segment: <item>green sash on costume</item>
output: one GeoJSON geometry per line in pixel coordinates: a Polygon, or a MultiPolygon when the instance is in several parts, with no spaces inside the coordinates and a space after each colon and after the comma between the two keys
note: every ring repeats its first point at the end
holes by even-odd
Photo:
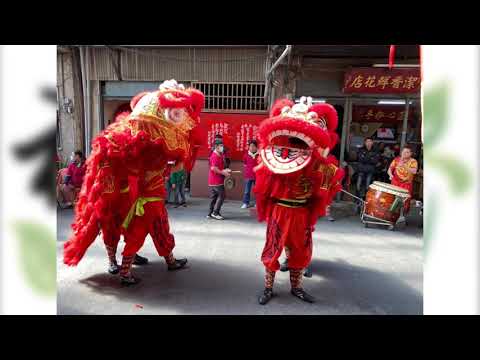
{"type": "Polygon", "coordinates": [[[125,229],[127,229],[134,215],[139,216],[143,216],[145,211],[144,209],[144,205],[149,202],[158,201],[160,201],[164,199],[160,197],[139,197],[134,203],[128,213],[122,225],[125,229]]]}

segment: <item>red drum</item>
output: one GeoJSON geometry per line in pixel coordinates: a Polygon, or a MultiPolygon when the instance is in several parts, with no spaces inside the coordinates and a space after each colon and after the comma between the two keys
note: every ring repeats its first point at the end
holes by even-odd
{"type": "Polygon", "coordinates": [[[404,203],[410,196],[408,191],[397,186],[381,182],[375,181],[369,187],[366,197],[365,211],[364,215],[395,224],[400,216],[401,209],[404,203]]]}

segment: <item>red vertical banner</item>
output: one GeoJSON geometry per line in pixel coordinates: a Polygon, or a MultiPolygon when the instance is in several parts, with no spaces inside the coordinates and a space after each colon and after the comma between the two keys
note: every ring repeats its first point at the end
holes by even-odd
{"type": "Polygon", "coordinates": [[[220,113],[203,113],[199,116],[201,120],[200,125],[201,132],[204,140],[198,154],[198,158],[203,159],[207,159],[214,144],[215,135],[218,134],[222,135],[225,147],[228,149],[229,157],[233,160],[242,160],[244,154],[248,148],[248,141],[256,138],[257,133],[260,122],[267,118],[269,114],[242,114],[220,113]]]}

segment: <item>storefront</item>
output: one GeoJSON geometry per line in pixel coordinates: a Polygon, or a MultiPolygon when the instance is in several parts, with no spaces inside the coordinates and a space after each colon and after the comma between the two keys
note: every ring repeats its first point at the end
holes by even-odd
{"type": "MultiPolygon", "coordinates": [[[[341,75],[338,71],[324,72],[323,77],[316,79],[304,79],[297,81],[296,96],[312,96],[314,101],[331,103],[336,109],[339,115],[339,125],[337,131],[341,141],[332,152],[340,161],[342,165],[347,171],[346,187],[350,190],[351,180],[355,173],[357,152],[366,137],[371,137],[377,147],[383,146],[389,150],[398,152],[407,143],[413,147],[414,157],[420,159],[422,155],[421,136],[421,123],[422,119],[420,105],[420,72],[418,67],[413,66],[405,68],[395,68],[391,70],[386,67],[366,67],[350,68],[341,75]]],[[[416,178],[414,197],[418,199],[422,199],[422,177],[421,173],[416,178]]],[[[339,198],[347,199],[343,195],[339,198]]]]}

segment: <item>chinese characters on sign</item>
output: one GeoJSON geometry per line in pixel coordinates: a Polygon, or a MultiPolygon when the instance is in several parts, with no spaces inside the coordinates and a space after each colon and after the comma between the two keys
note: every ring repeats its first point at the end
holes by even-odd
{"type": "Polygon", "coordinates": [[[202,113],[200,117],[201,121],[200,125],[205,141],[198,154],[199,158],[207,159],[213,146],[216,133],[222,135],[225,146],[229,152],[229,157],[233,160],[242,160],[245,152],[248,150],[248,141],[256,138],[258,127],[261,121],[268,117],[267,113],[263,115],[253,114],[230,114],[208,113],[202,113]]]}
{"type": "MultiPolygon", "coordinates": [[[[405,106],[353,106],[352,113],[352,121],[357,122],[376,122],[389,123],[402,122],[404,118],[405,114],[405,106]]],[[[415,109],[411,106],[409,110],[409,114],[408,121],[413,121],[415,109]]]]}
{"type": "Polygon", "coordinates": [[[345,81],[343,91],[346,93],[418,93],[420,90],[420,73],[418,69],[392,69],[392,70],[380,68],[355,68],[345,74],[345,81]]]}
{"type": "Polygon", "coordinates": [[[258,126],[251,123],[249,124],[242,124],[240,127],[240,132],[237,132],[237,136],[236,151],[242,152],[248,150],[248,142],[253,139],[256,139],[257,132],[258,130],[258,126]]]}

